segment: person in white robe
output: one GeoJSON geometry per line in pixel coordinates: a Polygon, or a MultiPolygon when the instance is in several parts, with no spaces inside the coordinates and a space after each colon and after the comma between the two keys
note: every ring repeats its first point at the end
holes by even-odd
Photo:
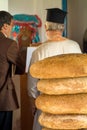
{"type": "MultiPolygon", "coordinates": [[[[52,9],[47,9],[47,16],[45,25],[46,29],[47,41],[38,47],[33,51],[30,63],[30,66],[34,63],[45,58],[50,57],[57,55],[65,54],[70,53],[82,53],[82,52],[78,43],[74,41],[62,36],[64,29],[64,22],[67,12],[64,11],[58,8],[50,8],[52,9]]],[[[28,94],[30,98],[31,96],[31,100],[33,104],[32,107],[32,111],[34,114],[33,130],[42,130],[42,125],[41,127],[38,121],[38,118],[40,114],[40,110],[36,109],[35,110],[35,106],[34,102],[37,97],[40,93],[37,89],[37,81],[40,79],[36,79],[31,76],[29,72],[28,73],[28,94]]]]}

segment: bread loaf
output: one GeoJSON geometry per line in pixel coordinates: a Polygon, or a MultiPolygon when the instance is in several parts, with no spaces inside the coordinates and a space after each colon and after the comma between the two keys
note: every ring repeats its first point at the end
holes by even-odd
{"type": "MultiPolygon", "coordinates": [[[[65,130],[63,129],[54,129],[46,128],[42,128],[42,130],[65,130]]],[[[65,129],[68,130],[73,130],[71,129],[65,129]]],[[[87,130],[85,129],[79,129],[82,130],[87,130]]],[[[72,129],[75,130],[79,130],[77,129],[72,129]]]]}
{"type": "Polygon", "coordinates": [[[38,61],[35,63],[31,65],[30,69],[30,73],[33,77],[41,79],[57,78],[77,77],[80,77],[87,76],[87,54],[63,54],[59,55],[46,58],[42,60],[38,61]]]}
{"type": "Polygon", "coordinates": [[[87,93],[87,77],[83,77],[79,78],[63,78],[59,79],[61,78],[57,79],[46,79],[42,80],[44,79],[39,80],[37,84],[37,88],[40,92],[51,95],[67,94],[71,94],[82,93],[87,93]]]}
{"type": "Polygon", "coordinates": [[[39,121],[40,125],[43,125],[41,126],[46,127],[52,129],[58,129],[56,130],[61,129],[78,129],[87,128],[87,115],[54,115],[46,113],[43,113],[43,111],[39,117],[39,121]]]}
{"type": "Polygon", "coordinates": [[[62,95],[50,95],[42,94],[38,96],[35,102],[37,108],[44,112],[50,113],[53,114],[87,114],[87,94],[78,94],[62,95]]]}

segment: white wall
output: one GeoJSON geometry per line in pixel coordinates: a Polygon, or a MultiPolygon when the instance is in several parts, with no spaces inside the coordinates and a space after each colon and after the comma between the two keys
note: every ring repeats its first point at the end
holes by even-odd
{"type": "Polygon", "coordinates": [[[42,28],[40,28],[39,33],[40,33],[40,37],[42,42],[46,40],[45,32],[44,23],[45,25],[46,15],[46,9],[49,8],[53,7],[57,7],[61,8],[61,4],[62,6],[61,1],[63,0],[11,0],[7,1],[9,2],[8,6],[9,8],[9,12],[13,14],[23,13],[31,15],[34,14],[36,14],[41,18],[42,22],[42,28]]]}
{"type": "MultiPolygon", "coordinates": [[[[7,10],[11,13],[13,14],[22,13],[29,14],[33,15],[31,14],[36,14],[41,18],[42,22],[42,28],[40,28],[40,31],[39,29],[41,40],[42,42],[46,40],[45,34],[45,30],[44,26],[46,18],[46,8],[55,7],[60,7],[61,9],[61,0],[0,0],[0,10],[7,10]]],[[[77,0],[73,2],[73,0],[67,0],[68,6],[68,12],[67,16],[68,22],[67,27],[68,33],[68,37],[76,41],[80,44],[80,45],[82,49],[83,43],[83,36],[84,32],[87,27],[87,0],[77,0]]]]}
{"type": "Polygon", "coordinates": [[[87,12],[86,14],[87,10],[87,0],[77,0],[73,2],[73,0],[67,0],[68,6],[68,36],[72,39],[76,41],[80,44],[80,45],[83,50],[83,37],[85,30],[86,28],[87,30],[87,12]]]}
{"type": "Polygon", "coordinates": [[[8,11],[8,0],[0,0],[0,10],[4,10],[8,11]]]}

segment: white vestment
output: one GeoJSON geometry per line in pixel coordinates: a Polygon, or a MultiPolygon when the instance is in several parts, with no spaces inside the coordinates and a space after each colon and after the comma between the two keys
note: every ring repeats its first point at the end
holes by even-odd
{"type": "MultiPolygon", "coordinates": [[[[72,40],[67,40],[69,39],[63,41],[59,41],[49,42],[44,43],[38,47],[37,48],[32,54],[30,65],[31,65],[37,61],[41,60],[45,58],[50,57],[57,55],[65,54],[74,53],[82,53],[80,47],[78,43],[72,40]]],[[[32,77],[31,76],[28,72],[28,92],[29,96],[33,97],[34,98],[38,98],[36,97],[40,94],[37,89],[37,85],[36,87],[38,79],[36,79],[32,77]]],[[[38,121],[39,113],[40,113],[39,110],[37,110],[35,116],[33,126],[33,130],[40,130],[43,128],[39,125],[38,121]]]]}

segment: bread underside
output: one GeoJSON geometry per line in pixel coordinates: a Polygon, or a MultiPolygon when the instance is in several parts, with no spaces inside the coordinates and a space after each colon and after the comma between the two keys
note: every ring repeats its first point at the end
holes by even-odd
{"type": "Polygon", "coordinates": [[[35,102],[37,108],[44,112],[50,113],[53,114],[87,114],[87,94],[71,94],[67,95],[69,94],[63,95],[52,95],[42,94],[38,96],[35,102]]]}
{"type": "MultiPolygon", "coordinates": [[[[42,128],[42,130],[66,130],[64,129],[54,129],[46,128],[42,128]]],[[[83,129],[65,129],[68,130],[87,130],[86,128],[81,128],[83,129]]]]}
{"type": "Polygon", "coordinates": [[[42,125],[44,127],[52,129],[58,129],[56,130],[61,129],[63,130],[64,129],[70,129],[68,130],[74,129],[78,129],[87,128],[87,115],[56,115],[45,113],[42,112],[40,116],[39,117],[39,121],[40,125],[42,125]]]}
{"type": "Polygon", "coordinates": [[[82,93],[87,93],[87,77],[82,77],[78,78],[66,78],[52,79],[43,79],[39,80],[37,84],[37,88],[40,92],[51,95],[67,94],[71,94],[82,93]]]}

